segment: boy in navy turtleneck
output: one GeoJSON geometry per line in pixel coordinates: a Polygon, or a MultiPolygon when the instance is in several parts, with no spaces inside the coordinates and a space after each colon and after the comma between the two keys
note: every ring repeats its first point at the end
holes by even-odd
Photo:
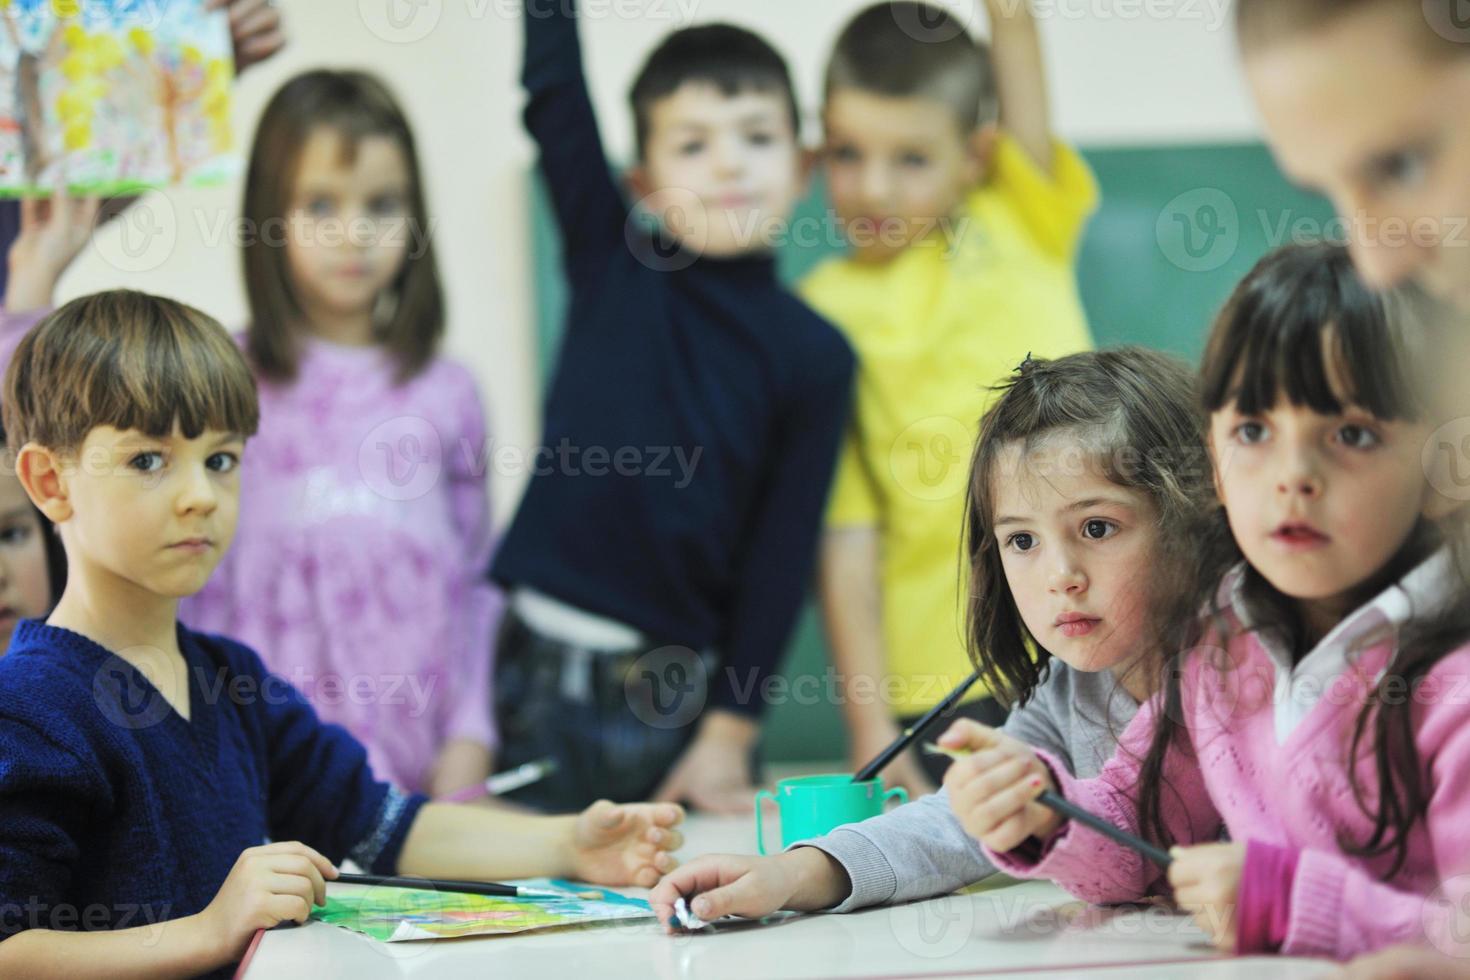
{"type": "Polygon", "coordinates": [[[219,324],[180,303],[123,290],[74,300],[41,322],[22,340],[5,377],[4,424],[18,452],[16,471],[30,498],[59,529],[69,564],[66,588],[48,620],[21,620],[0,673],[0,977],[189,976],[227,972],[258,929],[305,918],[348,855],[373,873],[480,879],[548,875],[649,887],[675,863],[668,852],[680,846],[677,806],[596,804],[576,817],[551,817],[429,802],[374,779],[361,744],[340,727],[322,724],[302,696],[237,642],[193,632],[176,620],[179,599],[200,589],[235,534],[243,450],[259,419],[254,381],[238,349],[219,324]]]}
{"type": "Polygon", "coordinates": [[[608,169],[582,67],[574,7],[570,0],[525,0],[525,123],[536,142],[561,234],[571,301],[565,340],[547,399],[543,441],[528,489],[492,570],[512,595],[498,650],[497,708],[506,766],[545,756],[557,758],[559,770],[516,798],[552,808],[574,808],[593,798],[686,800],[708,810],[737,811],[751,806],[751,760],[770,677],[786,645],[812,572],[816,536],[849,403],[853,356],[838,332],[781,288],[771,253],[803,189],[806,170],[790,73],[780,55],[758,36],[728,25],[677,30],[652,54],[631,91],[639,157],[628,182],[638,204],[626,203],[608,169]]]}

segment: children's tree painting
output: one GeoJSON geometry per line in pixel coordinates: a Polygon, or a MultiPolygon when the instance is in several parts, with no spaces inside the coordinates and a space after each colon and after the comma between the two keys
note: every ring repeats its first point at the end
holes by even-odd
{"type": "Polygon", "coordinates": [[[120,194],[173,184],[197,185],[220,182],[238,170],[230,124],[233,66],[228,22],[223,11],[205,12],[203,0],[0,0],[0,197],[50,193],[63,181],[72,193],[120,194]]]}

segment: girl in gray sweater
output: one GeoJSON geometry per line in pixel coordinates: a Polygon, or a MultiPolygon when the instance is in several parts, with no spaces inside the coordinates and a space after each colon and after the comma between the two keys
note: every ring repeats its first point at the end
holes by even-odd
{"type": "MultiPolygon", "coordinates": [[[[1155,690],[1166,652],[1187,642],[1204,583],[1214,581],[1231,560],[1230,539],[1215,499],[1191,373],[1184,364],[1156,352],[1130,347],[1041,361],[1028,358],[999,388],[1001,396],[983,418],[972,462],[964,535],[970,582],[967,624],[972,658],[993,692],[1014,707],[1003,732],[1053,754],[1080,776],[1096,775],[1141,702],[1155,690]]],[[[759,919],[780,909],[845,911],[948,894],[995,871],[952,813],[948,787],[885,814],[791,846],[778,856],[712,855],[697,858],[665,877],[650,898],[667,928],[676,898],[696,894],[691,911],[705,921],[729,914],[759,919]]]]}

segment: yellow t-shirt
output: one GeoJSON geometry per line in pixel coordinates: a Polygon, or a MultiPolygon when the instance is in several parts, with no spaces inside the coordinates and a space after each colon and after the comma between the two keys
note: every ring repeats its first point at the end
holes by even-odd
{"type": "MultiPolygon", "coordinates": [[[[1087,220],[1098,204],[1098,190],[1090,170],[1074,149],[1055,143],[1052,174],[1047,175],[1015,141],[1002,135],[995,147],[989,179],[971,193],[947,231],[941,227],[882,266],[836,258],[821,265],[800,284],[802,297],[844,331],[859,359],[853,420],[841,451],[826,526],[878,526],[881,536],[882,619],[889,680],[881,694],[899,716],[926,711],[970,672],[964,639],[962,528],[968,466],[981,415],[994,398],[987,388],[1010,375],[1027,354],[1050,358],[1092,347],[1075,281],[1075,253],[1087,220]]],[[[970,699],[986,694],[977,684],[970,699]]]]}

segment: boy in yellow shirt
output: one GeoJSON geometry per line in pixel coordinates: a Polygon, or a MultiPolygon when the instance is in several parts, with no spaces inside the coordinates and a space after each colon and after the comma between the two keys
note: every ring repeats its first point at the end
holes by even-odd
{"type": "MultiPolygon", "coordinates": [[[[867,760],[970,673],[961,619],[963,505],[968,455],[993,386],[1030,354],[1051,359],[1092,345],[1074,280],[1075,251],[1099,193],[1081,156],[1053,138],[1037,27],[1026,0],[988,0],[994,55],[950,13],[925,3],[883,2],[856,16],[839,38],[827,72],[824,162],[831,201],[853,251],[816,269],[801,285],[802,297],[845,332],[860,361],[853,421],[840,458],[822,545],[821,596],[855,766],[867,760]]],[[[917,791],[932,791],[943,771],[913,752],[893,762],[884,778],[917,791]]],[[[977,685],[958,711],[997,726],[1005,710],[977,685]]]]}

